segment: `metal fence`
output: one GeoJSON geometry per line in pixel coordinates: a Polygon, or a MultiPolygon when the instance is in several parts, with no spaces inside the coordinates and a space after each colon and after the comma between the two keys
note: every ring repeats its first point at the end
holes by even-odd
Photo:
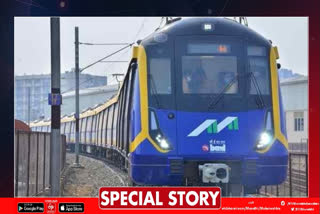
{"type": "MultiPolygon", "coordinates": [[[[15,197],[24,196],[32,196],[43,195],[50,187],[50,143],[51,145],[50,137],[50,133],[38,132],[32,132],[16,131],[15,134],[14,148],[15,166],[15,176],[14,180],[15,190],[15,197]]],[[[65,162],[66,154],[65,150],[66,144],[66,138],[63,134],[61,137],[61,170],[63,170],[65,162]]]]}
{"type": "Polygon", "coordinates": [[[268,196],[292,197],[308,197],[308,153],[304,152],[289,152],[289,159],[287,177],[286,181],[280,185],[268,186],[263,186],[260,190],[260,194],[268,196]]]}
{"type": "Polygon", "coordinates": [[[292,152],[308,153],[308,142],[291,142],[287,145],[289,145],[289,151],[292,152]]]}

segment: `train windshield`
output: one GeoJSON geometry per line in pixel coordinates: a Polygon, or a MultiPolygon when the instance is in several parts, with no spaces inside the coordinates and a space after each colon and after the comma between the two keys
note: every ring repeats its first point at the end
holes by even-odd
{"type": "MultiPolygon", "coordinates": [[[[208,55],[198,56],[187,56],[182,56],[182,90],[184,94],[217,94],[221,92],[224,88],[228,86],[231,82],[237,75],[237,56],[212,56],[208,55]]],[[[238,88],[238,84],[237,82],[229,86],[229,88],[224,92],[230,94],[236,94],[239,92],[238,88]]]]}
{"type": "Polygon", "coordinates": [[[268,47],[263,45],[252,44],[237,37],[225,36],[177,36],[174,40],[170,40],[166,43],[153,43],[146,46],[148,66],[148,81],[149,105],[153,107],[167,109],[175,109],[183,111],[245,111],[251,109],[257,109],[271,106],[270,87],[270,74],[268,54],[268,47]]]}

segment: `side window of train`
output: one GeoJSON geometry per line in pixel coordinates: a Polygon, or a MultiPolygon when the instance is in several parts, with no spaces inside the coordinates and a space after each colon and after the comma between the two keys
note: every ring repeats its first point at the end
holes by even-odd
{"type": "Polygon", "coordinates": [[[123,126],[124,133],[124,137],[123,142],[120,147],[121,149],[125,148],[128,143],[128,133],[127,129],[128,121],[128,110],[129,100],[130,90],[129,92],[130,86],[130,75],[128,75],[128,77],[126,81],[125,95],[124,100],[125,98],[124,113],[123,111],[124,115],[123,122],[124,128],[123,126]]]}
{"type": "Polygon", "coordinates": [[[71,124],[71,129],[70,140],[71,142],[75,142],[75,121],[72,121],[71,124]]]}
{"type": "Polygon", "coordinates": [[[110,130],[110,144],[113,145],[114,145],[113,138],[113,129],[116,128],[116,125],[117,124],[113,123],[113,119],[114,105],[113,105],[109,107],[109,115],[110,121],[109,119],[111,127],[110,130]]]}
{"type": "Polygon", "coordinates": [[[128,153],[129,149],[129,145],[132,138],[132,129],[130,125],[131,125],[132,117],[131,119],[132,113],[133,105],[134,89],[135,91],[134,85],[135,87],[135,81],[137,68],[137,64],[134,64],[132,68],[131,76],[130,92],[129,99],[128,120],[128,124],[127,128],[128,132],[128,144],[127,144],[125,149],[128,153]]]}
{"type": "Polygon", "coordinates": [[[255,86],[254,87],[255,81],[254,83],[255,80],[257,84],[260,91],[262,95],[269,95],[270,93],[270,82],[269,73],[270,75],[268,61],[267,52],[266,48],[261,46],[248,46],[247,50],[248,60],[248,68],[250,73],[251,71],[254,77],[255,78],[251,78],[250,89],[250,94],[258,94],[258,92],[255,86]]]}
{"type": "Polygon", "coordinates": [[[99,112],[96,117],[97,117],[96,122],[96,137],[95,135],[96,141],[96,145],[99,145],[99,141],[100,143],[99,138],[99,133],[100,133],[99,129],[100,131],[99,127],[100,129],[99,125],[101,112],[99,112]]]}
{"type": "Polygon", "coordinates": [[[83,143],[85,142],[85,122],[86,118],[82,118],[81,120],[80,131],[80,142],[83,143]]]}
{"type": "Polygon", "coordinates": [[[96,130],[96,115],[93,115],[92,118],[92,124],[91,139],[91,143],[95,144],[95,140],[96,130]]]}
{"type": "Polygon", "coordinates": [[[89,116],[87,120],[86,131],[86,143],[91,143],[92,131],[91,133],[92,129],[92,116],[89,116]]]}
{"type": "Polygon", "coordinates": [[[108,109],[108,115],[106,123],[106,127],[107,131],[106,136],[108,146],[109,145],[111,145],[112,141],[111,137],[112,125],[112,121],[111,106],[108,109]]]}
{"type": "Polygon", "coordinates": [[[108,108],[104,110],[104,115],[102,129],[102,144],[105,146],[107,144],[106,137],[106,125],[108,113],[108,108]]]}
{"type": "Polygon", "coordinates": [[[120,116],[119,120],[120,118],[119,124],[120,122],[119,129],[120,135],[120,139],[117,146],[119,146],[119,148],[122,143],[123,143],[124,139],[124,111],[126,100],[125,101],[126,93],[126,87],[127,83],[126,78],[123,83],[123,86],[121,94],[121,99],[120,110],[119,114],[120,113],[119,117],[120,116]]]}
{"type": "Polygon", "coordinates": [[[65,123],[61,123],[61,134],[65,134],[65,123]]]}
{"type": "Polygon", "coordinates": [[[121,110],[122,104],[123,90],[121,90],[120,93],[118,100],[118,115],[119,115],[117,119],[118,120],[116,126],[117,131],[118,129],[117,136],[117,140],[116,144],[119,145],[121,138],[121,128],[120,130],[121,124],[121,110]]]}
{"type": "Polygon", "coordinates": [[[126,92],[126,96],[125,101],[126,99],[125,112],[124,124],[125,124],[124,130],[126,130],[124,139],[124,143],[121,148],[121,149],[125,149],[127,152],[127,150],[129,143],[129,127],[131,111],[130,109],[131,105],[132,98],[131,100],[132,95],[133,71],[135,69],[135,65],[133,64],[131,67],[131,71],[128,77],[127,84],[126,92]]]}
{"type": "Polygon", "coordinates": [[[65,125],[65,129],[66,141],[69,142],[70,142],[70,122],[66,122],[65,125]]]}
{"type": "Polygon", "coordinates": [[[108,135],[107,137],[108,133],[108,123],[107,125],[108,121],[108,117],[109,109],[108,107],[105,111],[104,117],[103,130],[103,137],[105,141],[105,145],[110,144],[110,142],[108,140],[108,135]]]}
{"type": "Polygon", "coordinates": [[[103,119],[104,111],[101,111],[100,114],[99,118],[99,122],[98,127],[99,127],[98,138],[98,142],[99,146],[102,146],[102,131],[103,119]]]}
{"type": "Polygon", "coordinates": [[[118,110],[118,104],[116,103],[112,106],[114,106],[114,110],[113,119],[114,126],[112,130],[112,140],[114,144],[118,143],[116,141],[116,137],[117,131],[118,131],[116,127],[117,127],[118,110]]]}
{"type": "Polygon", "coordinates": [[[96,114],[95,117],[95,132],[93,137],[94,139],[94,144],[97,145],[98,141],[97,135],[98,131],[98,124],[99,114],[96,114]]]}

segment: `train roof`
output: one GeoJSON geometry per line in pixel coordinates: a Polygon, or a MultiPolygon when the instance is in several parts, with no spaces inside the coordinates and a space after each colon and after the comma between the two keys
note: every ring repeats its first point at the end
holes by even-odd
{"type": "Polygon", "coordinates": [[[184,18],[165,25],[165,26],[157,30],[142,41],[143,44],[148,44],[153,38],[155,34],[160,33],[164,33],[169,36],[190,35],[219,35],[238,36],[245,37],[250,40],[258,41],[267,44],[271,42],[261,35],[245,25],[241,24],[234,20],[228,18],[216,17],[197,17],[195,18],[184,18]],[[207,31],[202,27],[206,24],[211,24],[213,30],[207,31]]]}

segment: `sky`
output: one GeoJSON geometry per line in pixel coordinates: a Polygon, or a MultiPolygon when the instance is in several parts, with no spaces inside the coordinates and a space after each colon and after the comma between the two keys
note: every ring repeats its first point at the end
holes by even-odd
{"type": "MultiPolygon", "coordinates": [[[[61,72],[70,71],[74,67],[74,27],[79,26],[79,38],[80,42],[93,43],[130,43],[142,39],[154,31],[160,25],[161,17],[60,17],[60,24],[61,46],[61,72]]],[[[279,62],[283,68],[291,69],[296,73],[307,75],[308,71],[308,17],[247,17],[248,21],[249,27],[262,35],[266,38],[272,40],[274,45],[278,47],[280,57],[279,62]]],[[[50,73],[50,18],[46,17],[16,17],[14,21],[14,49],[15,75],[34,74],[41,74],[50,73]]],[[[120,45],[109,46],[101,45],[90,46],[86,45],[80,45],[80,68],[84,67],[101,58],[123,47],[120,45]]],[[[125,73],[128,63],[99,63],[83,71],[90,74],[108,76],[108,82],[112,83],[117,81],[112,77],[112,73],[125,73]]],[[[111,61],[129,61],[132,51],[128,48],[107,59],[111,61]]]]}

